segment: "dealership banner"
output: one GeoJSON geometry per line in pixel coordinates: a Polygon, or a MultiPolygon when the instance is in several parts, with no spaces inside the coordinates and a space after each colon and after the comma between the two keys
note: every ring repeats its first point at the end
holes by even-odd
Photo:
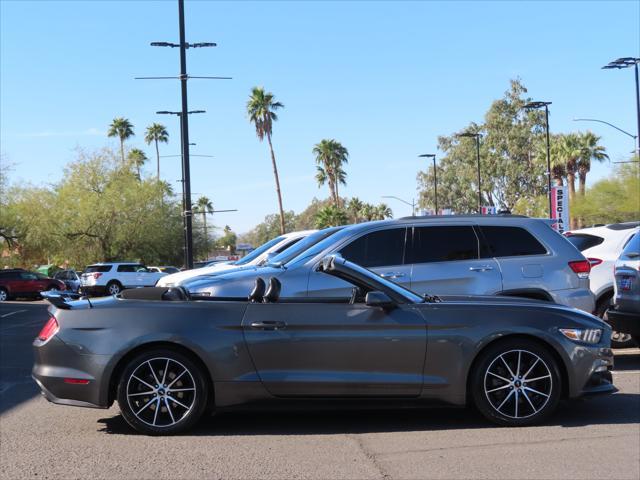
{"type": "Polygon", "coordinates": [[[481,214],[484,215],[493,215],[497,214],[497,208],[494,206],[482,206],[481,209],[481,214]]]}
{"type": "Polygon", "coordinates": [[[551,218],[556,220],[554,227],[559,233],[563,233],[570,228],[569,225],[569,203],[568,188],[565,186],[553,186],[551,192],[551,218]]]}

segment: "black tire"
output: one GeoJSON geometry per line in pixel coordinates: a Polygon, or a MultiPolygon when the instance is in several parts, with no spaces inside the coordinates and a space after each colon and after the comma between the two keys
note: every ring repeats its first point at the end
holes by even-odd
{"type": "MultiPolygon", "coordinates": [[[[209,403],[209,386],[204,373],[198,365],[185,355],[169,348],[155,348],[136,356],[127,363],[119,380],[117,392],[117,398],[120,410],[127,423],[139,432],[148,435],[174,435],[188,430],[201,418],[209,403]],[[157,377],[163,374],[169,360],[165,384],[159,383],[159,387],[155,388],[156,383],[149,367],[151,364],[157,377]],[[157,393],[144,395],[145,391],[157,393]],[[134,373],[142,382],[133,378],[134,373]],[[179,391],[175,391],[177,385],[179,391]]],[[[163,378],[157,378],[161,383],[163,378]]]]}
{"type": "Polygon", "coordinates": [[[116,295],[120,293],[123,289],[122,285],[117,281],[110,281],[106,286],[106,290],[108,295],[116,295]]]}
{"type": "Polygon", "coordinates": [[[469,386],[475,406],[490,421],[503,426],[522,426],[541,423],[554,412],[561,397],[562,383],[558,362],[546,347],[536,341],[525,339],[507,339],[489,347],[480,354],[471,373],[469,386]]]}
{"type": "Polygon", "coordinates": [[[0,288],[0,302],[8,301],[9,299],[9,295],[7,290],[3,288],[0,288]]]}
{"type": "MultiPolygon", "coordinates": [[[[634,339],[632,335],[625,333],[623,333],[612,330],[611,341],[611,348],[619,349],[624,348],[632,348],[639,344],[634,339]]],[[[609,297],[600,301],[597,306],[596,311],[596,315],[608,323],[608,319],[606,313],[612,304],[612,297],[609,297]]]]}

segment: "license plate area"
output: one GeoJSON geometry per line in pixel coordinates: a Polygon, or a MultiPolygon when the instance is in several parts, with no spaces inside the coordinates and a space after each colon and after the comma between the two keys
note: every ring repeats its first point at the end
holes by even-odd
{"type": "Polygon", "coordinates": [[[619,284],[619,289],[622,291],[629,291],[631,290],[633,285],[633,281],[632,277],[622,277],[619,281],[618,286],[619,284]]]}

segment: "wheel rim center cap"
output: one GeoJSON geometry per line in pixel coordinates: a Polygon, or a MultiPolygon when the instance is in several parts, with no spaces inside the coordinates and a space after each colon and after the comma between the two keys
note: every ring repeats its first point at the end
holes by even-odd
{"type": "Polygon", "coordinates": [[[514,383],[514,384],[516,388],[520,388],[521,386],[521,382],[520,380],[516,380],[514,383]]]}
{"type": "Polygon", "coordinates": [[[160,396],[164,396],[165,395],[165,391],[164,389],[160,389],[159,388],[158,393],[160,396]]]}

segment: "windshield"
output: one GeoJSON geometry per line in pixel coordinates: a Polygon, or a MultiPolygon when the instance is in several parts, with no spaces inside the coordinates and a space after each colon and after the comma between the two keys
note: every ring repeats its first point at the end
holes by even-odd
{"type": "Polygon", "coordinates": [[[286,264],[290,261],[332,235],[345,227],[331,227],[313,233],[272,258],[267,264],[267,266],[275,267],[279,267],[286,264]]]}
{"type": "MultiPolygon", "coordinates": [[[[295,251],[296,256],[291,256],[282,264],[289,268],[303,263],[322,252],[324,250],[335,243],[351,236],[351,229],[342,226],[340,227],[332,227],[321,231],[307,238],[306,240],[310,240],[315,235],[328,232],[324,237],[318,240],[316,236],[316,242],[306,249],[302,249],[295,251]]],[[[302,247],[302,241],[300,244],[295,246],[297,248],[302,247]]],[[[286,251],[282,253],[286,255],[286,251]]],[[[289,252],[293,254],[294,252],[289,252]]]]}
{"type": "Polygon", "coordinates": [[[283,236],[279,236],[263,244],[255,249],[247,255],[241,259],[233,263],[235,265],[245,265],[255,259],[275,245],[286,238],[283,236]]]}

